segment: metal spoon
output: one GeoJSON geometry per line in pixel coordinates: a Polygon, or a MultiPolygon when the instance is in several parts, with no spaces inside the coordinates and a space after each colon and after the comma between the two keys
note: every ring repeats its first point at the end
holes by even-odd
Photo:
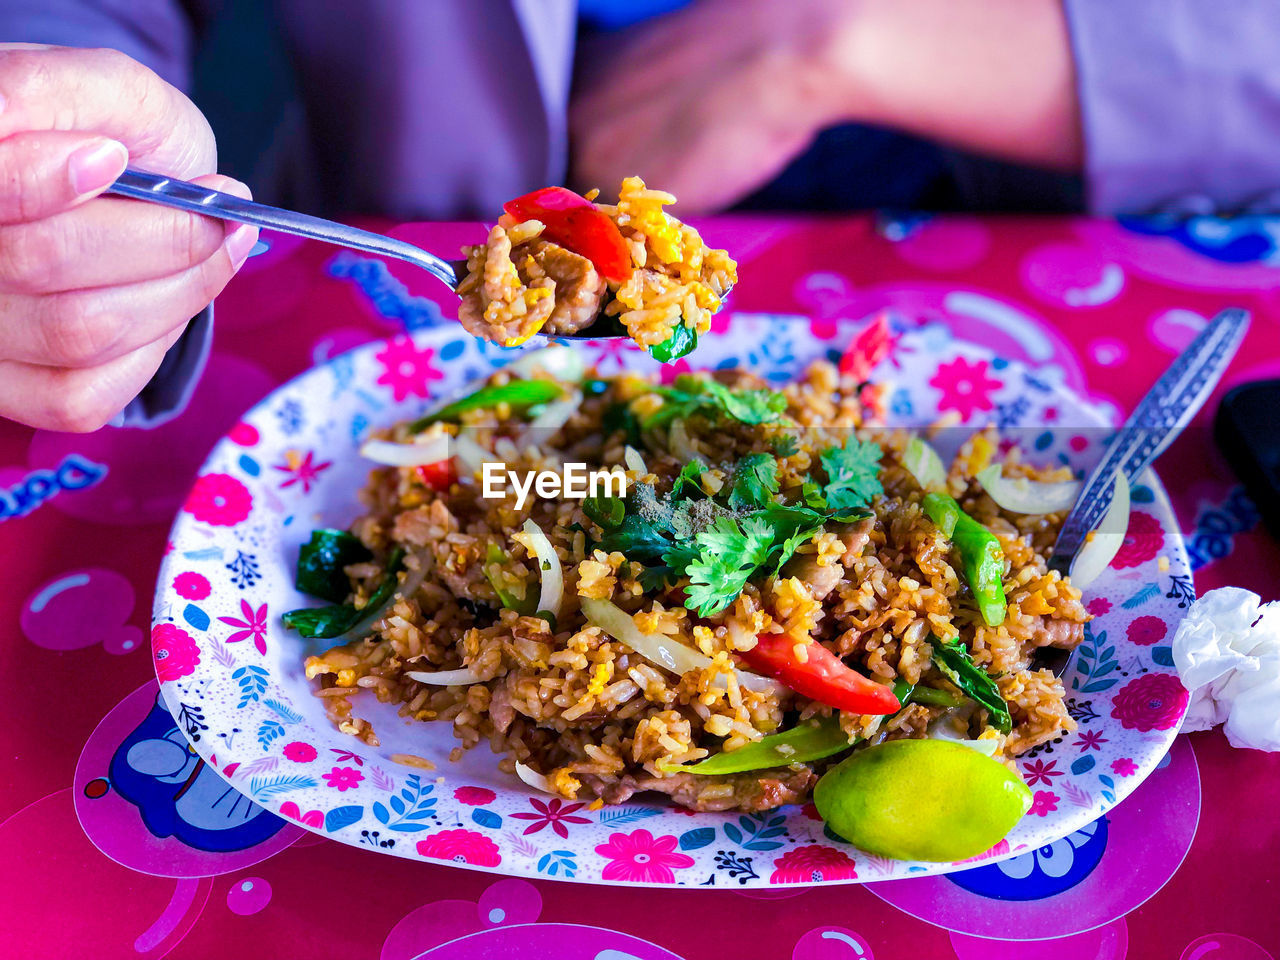
{"type": "MultiPolygon", "coordinates": [[[[466,274],[466,260],[446,261],[410,243],[336,222],[247,200],[181,180],[128,168],[106,192],[112,194],[163,205],[220,219],[242,223],[407,261],[425,270],[455,291],[466,274]]],[[[625,338],[625,332],[614,318],[601,317],[588,327],[570,334],[556,334],[554,338],[592,340],[625,338]]]]}

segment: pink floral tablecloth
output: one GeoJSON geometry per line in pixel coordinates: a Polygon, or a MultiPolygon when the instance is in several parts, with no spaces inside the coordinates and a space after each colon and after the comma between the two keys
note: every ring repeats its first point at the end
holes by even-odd
{"type": "MultiPolygon", "coordinates": [[[[287,820],[253,816],[244,830],[207,830],[202,817],[229,798],[216,774],[191,775],[181,742],[162,742],[172,723],[158,702],[147,633],[154,580],[169,526],[208,448],[258,399],[289,376],[363,342],[453,320],[453,308],[434,282],[404,266],[271,235],[219,301],[215,352],[188,412],[158,430],[60,436],[0,422],[0,659],[6,686],[0,772],[0,957],[317,957],[453,960],[516,955],[534,960],[706,960],[721,957],[839,960],[857,958],[1275,960],[1280,956],[1280,757],[1230,748],[1218,732],[1181,737],[1163,765],[1123,805],[1068,839],[1006,862],[957,875],[855,886],[775,891],[621,889],[510,879],[395,859],[324,839],[287,820]]],[[[1238,304],[1254,312],[1253,328],[1218,393],[1244,380],[1280,376],[1280,223],[1249,219],[1168,225],[1072,219],[882,218],[752,218],[705,220],[705,235],[738,256],[742,280],[733,296],[733,311],[806,316],[817,336],[834,336],[836,322],[888,309],[909,325],[947,324],[956,334],[1028,363],[1122,415],[1215,311],[1238,304]]],[[[1196,590],[1236,583],[1274,599],[1280,591],[1280,546],[1259,526],[1255,509],[1212,444],[1208,426],[1217,398],[1160,462],[1196,567],[1196,590]]],[[[966,416],[990,408],[983,363],[955,370],[949,402],[966,416]]],[[[477,225],[441,224],[398,227],[397,232],[444,254],[481,234],[477,225]]],[[[1038,787],[1050,793],[1059,768],[1096,748],[1096,734],[1064,738],[1037,769],[1038,787]]],[[[399,388],[430,394],[433,369],[410,349],[399,388]]],[[[319,463],[272,464],[282,484],[301,482],[319,463]]]]}

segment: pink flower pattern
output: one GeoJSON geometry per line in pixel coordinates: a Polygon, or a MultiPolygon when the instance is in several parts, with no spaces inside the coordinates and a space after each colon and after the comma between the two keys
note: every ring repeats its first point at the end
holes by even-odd
{"type": "Polygon", "coordinates": [[[1150,514],[1135,511],[1130,517],[1129,524],[1125,537],[1119,550],[1111,562],[1112,568],[1121,569],[1136,567],[1156,557],[1164,543],[1164,534],[1159,520],[1150,514]]]}
{"type": "Polygon", "coordinates": [[[481,806],[493,802],[496,798],[496,793],[490,789],[474,786],[464,786],[457,788],[454,792],[454,796],[457,801],[466,805],[481,806]]]}
{"type": "Polygon", "coordinates": [[[587,824],[591,822],[589,818],[571,815],[585,806],[585,803],[562,804],[560,798],[554,798],[548,804],[536,798],[531,798],[530,803],[536,812],[520,812],[511,814],[511,818],[534,821],[522,832],[526,835],[536,833],[549,826],[562,838],[568,838],[568,829],[564,824],[587,824]]]}
{"type": "Polygon", "coordinates": [[[1025,782],[1030,786],[1042,783],[1052,786],[1052,778],[1064,775],[1064,771],[1056,770],[1056,760],[1047,763],[1039,758],[1027,764],[1025,768],[1025,782]]]}
{"type": "Polygon", "coordinates": [[[412,395],[422,398],[429,397],[429,382],[444,379],[445,374],[433,364],[434,351],[431,347],[418,348],[408,336],[399,336],[387,342],[382,351],[376,354],[376,358],[383,367],[383,371],[375,382],[390,387],[395,402],[400,402],[412,395]]]}
{"type": "Polygon", "coordinates": [[[1131,758],[1119,758],[1111,762],[1111,768],[1113,772],[1122,777],[1132,776],[1137,770],[1137,766],[1131,758]]]}
{"type": "Polygon", "coordinates": [[[308,743],[301,741],[292,741],[283,748],[283,754],[287,760],[299,763],[308,763],[316,760],[317,754],[315,747],[308,743]]]}
{"type": "Polygon", "coordinates": [[[489,838],[477,832],[463,829],[453,829],[434,834],[418,842],[415,847],[420,855],[445,860],[467,863],[473,865],[491,867],[500,865],[501,857],[498,846],[489,838]]]}
{"type": "Polygon", "coordinates": [[[1080,748],[1081,752],[1086,752],[1091,749],[1101,751],[1100,744],[1109,742],[1108,738],[1102,737],[1100,733],[1086,730],[1082,730],[1074,745],[1080,748]]]}
{"type": "Polygon", "coordinates": [[[252,507],[252,497],[243,483],[228,474],[207,474],[198,478],[184,503],[183,510],[191,515],[198,521],[215,526],[233,526],[244,520],[249,514],[252,507]]]}
{"type": "Polygon", "coordinates": [[[673,883],[675,879],[674,870],[694,866],[693,858],[675,851],[677,839],[673,834],[654,838],[648,830],[639,829],[630,834],[618,832],[611,835],[608,842],[595,846],[595,852],[609,861],[601,873],[602,879],[641,883],[673,883]]]}
{"type": "Polygon", "coordinates": [[[309,493],[312,485],[318,478],[321,473],[332,466],[331,460],[315,464],[313,451],[307,451],[303,456],[298,456],[297,451],[286,451],[286,463],[273,465],[273,469],[288,474],[289,478],[279,485],[281,490],[300,483],[304,494],[309,493]]]}
{"type": "Polygon", "coordinates": [[[267,605],[263,604],[255,610],[248,602],[241,599],[241,610],[244,620],[226,617],[217,618],[222,622],[239,629],[226,639],[225,643],[234,643],[252,639],[258,652],[266,655],[267,605]]]}
{"type": "Polygon", "coordinates": [[[810,844],[794,848],[774,860],[774,870],[770,877],[770,882],[776,884],[856,879],[857,875],[854,860],[843,852],[820,844],[810,844]]]}
{"type": "Polygon", "coordinates": [[[1174,674],[1146,674],[1129,681],[1115,696],[1112,703],[1111,716],[1120,720],[1123,727],[1143,732],[1170,729],[1178,724],[1187,706],[1188,693],[1174,674]]]}
{"type": "Polygon", "coordinates": [[[1105,597],[1099,596],[1090,600],[1086,607],[1087,611],[1093,616],[1098,617],[1102,616],[1109,612],[1112,608],[1112,604],[1110,600],[1105,597]]]}
{"type": "Polygon", "coordinates": [[[192,674],[200,661],[199,649],[194,639],[185,631],[170,623],[160,623],[153,628],[151,635],[153,658],[158,679],[162,682],[170,682],[192,674]]]}
{"type": "Polygon", "coordinates": [[[990,394],[1003,386],[1002,382],[987,376],[988,360],[980,360],[971,363],[962,356],[950,362],[939,364],[936,373],[928,383],[939,390],[942,395],[938,403],[938,411],[955,410],[966,423],[975,412],[992,410],[994,405],[990,394]]]}
{"type": "Polygon", "coordinates": [[[354,767],[343,767],[335,766],[329,772],[322,775],[329,787],[336,789],[340,792],[344,792],[349,789],[356,789],[364,778],[363,774],[354,767]]]}
{"type": "Polygon", "coordinates": [[[178,574],[173,581],[173,588],[178,595],[186,599],[195,601],[207,598],[212,590],[208,579],[198,573],[189,571],[178,574]]]}
{"type": "Polygon", "coordinates": [[[324,812],[318,809],[303,812],[295,801],[290,800],[281,804],[280,809],[281,814],[304,825],[317,829],[322,828],[324,821],[324,812]]]}
{"type": "Polygon", "coordinates": [[[1127,636],[1130,642],[1142,646],[1150,646],[1156,644],[1166,636],[1168,628],[1167,623],[1160,617],[1148,615],[1136,618],[1128,625],[1127,636]]]}
{"type": "Polygon", "coordinates": [[[1057,810],[1059,798],[1054,792],[1041,790],[1034,793],[1033,800],[1027,814],[1044,817],[1057,810]]]}

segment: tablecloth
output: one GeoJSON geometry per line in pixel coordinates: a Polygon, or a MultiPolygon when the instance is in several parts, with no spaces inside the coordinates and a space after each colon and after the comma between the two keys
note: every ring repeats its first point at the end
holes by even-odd
{"type": "MultiPolygon", "coordinates": [[[[408,266],[270,234],[218,301],[215,352],[187,413],[161,428],[63,436],[0,422],[0,662],[5,685],[0,770],[0,957],[323,957],[395,960],[520,956],[529,960],[707,960],[718,957],[836,960],[859,958],[1263,960],[1280,956],[1280,757],[1230,748],[1219,731],[1180,737],[1164,764],[1124,803],[1073,837],[1004,863],[946,877],[785,891],[619,889],[507,878],[402,860],[326,840],[282,818],[265,839],[228,837],[199,830],[200,809],[159,770],[131,759],[130,747],[159,723],[147,637],[151,596],[171,520],[207,450],[253,402],[304,368],[363,342],[454,320],[448,292],[408,266]]],[[[1259,526],[1256,511],[1210,439],[1210,417],[1223,390],[1246,380],[1280,376],[1280,223],[1260,219],[1121,222],[1081,219],[859,216],[827,219],[776,217],[713,218],[699,223],[710,242],[730,248],[741,264],[731,312],[805,315],[817,337],[834,337],[836,321],[889,311],[906,324],[945,323],[961,336],[1033,365],[1121,416],[1217,309],[1241,305],[1254,313],[1252,329],[1213,401],[1159,463],[1196,566],[1196,590],[1234,583],[1275,599],[1280,588],[1280,546],[1259,526]]],[[[476,224],[401,225],[393,231],[446,255],[484,234],[476,224]]],[[[1092,748],[1087,735],[1055,745],[1066,762],[1092,748]]],[[[981,409],[981,379],[956,388],[981,409]]]]}

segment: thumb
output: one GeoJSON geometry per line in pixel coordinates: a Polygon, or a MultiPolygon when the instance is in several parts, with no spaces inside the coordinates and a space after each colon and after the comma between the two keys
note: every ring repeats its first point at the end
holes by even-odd
{"type": "Polygon", "coordinates": [[[17,133],[0,143],[0,224],[28,222],[43,219],[91,198],[106,189],[127,166],[128,152],[120,141],[97,135],[60,131],[17,133]]]}

